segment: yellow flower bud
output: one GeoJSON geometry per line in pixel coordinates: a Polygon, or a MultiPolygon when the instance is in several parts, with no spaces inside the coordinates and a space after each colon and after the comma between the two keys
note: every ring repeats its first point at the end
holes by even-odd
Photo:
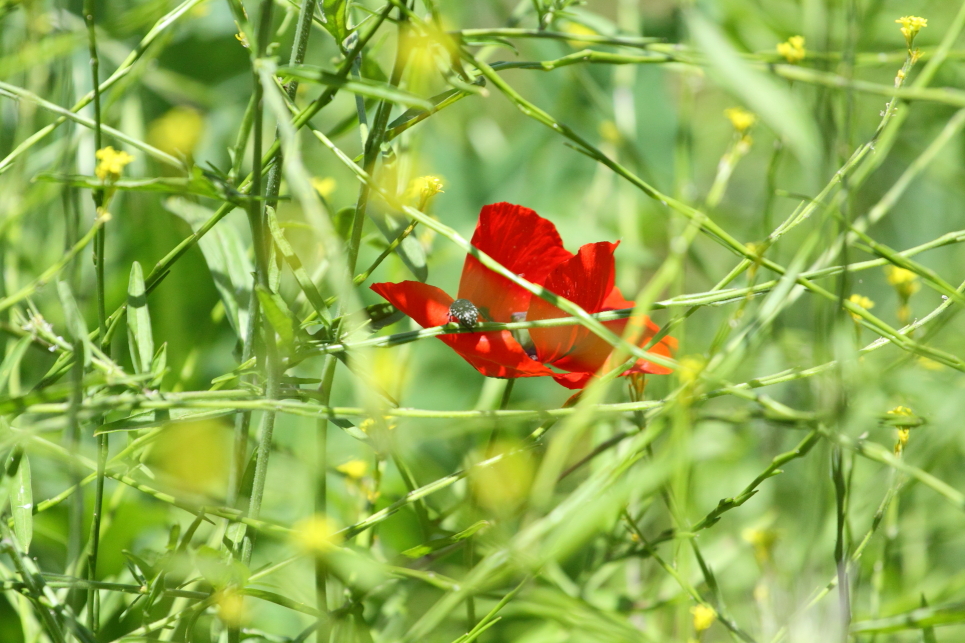
{"type": "Polygon", "coordinates": [[[714,622],[717,616],[714,609],[704,604],[699,604],[692,607],[690,611],[693,616],[693,626],[695,631],[701,632],[709,628],[714,622]]]}
{"type": "Polygon", "coordinates": [[[734,107],[724,110],[724,114],[730,121],[735,130],[740,134],[744,134],[748,130],[756,123],[757,117],[752,113],[739,107],[734,107]]]}
{"type": "Polygon", "coordinates": [[[790,64],[795,64],[803,60],[806,56],[806,51],[804,46],[805,40],[803,36],[798,35],[790,37],[786,42],[777,44],[777,52],[785,58],[790,64]]]}
{"type": "Polygon", "coordinates": [[[328,198],[334,192],[337,187],[337,183],[335,179],[331,177],[322,178],[312,177],[310,181],[313,188],[324,198],[328,198]]]}
{"type": "Polygon", "coordinates": [[[353,459],[336,467],[336,470],[341,473],[352,479],[357,480],[363,477],[367,472],[368,465],[365,461],[358,459],[353,459]]]}
{"type": "Polygon", "coordinates": [[[894,447],[894,453],[899,456],[907,443],[910,433],[910,429],[906,428],[898,428],[898,435],[896,443],[894,447]]]}
{"type": "Polygon", "coordinates": [[[217,600],[218,614],[222,621],[226,624],[233,627],[239,627],[245,624],[249,621],[249,615],[245,605],[244,596],[238,592],[229,590],[219,594],[217,600]]]}

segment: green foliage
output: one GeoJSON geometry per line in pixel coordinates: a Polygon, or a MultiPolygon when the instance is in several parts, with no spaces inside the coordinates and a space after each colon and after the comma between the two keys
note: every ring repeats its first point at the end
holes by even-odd
{"type": "Polygon", "coordinates": [[[37,643],[83,641],[441,643],[590,641],[940,643],[965,637],[965,485],[962,378],[965,373],[963,175],[965,3],[845,0],[506,2],[296,0],[0,2],[0,585],[0,640],[37,643]],[[589,242],[619,240],[615,283],[637,308],[592,314],[473,249],[470,240],[480,206],[501,201],[523,204],[555,223],[569,251],[589,242]],[[435,337],[477,331],[481,351],[506,330],[525,347],[529,329],[578,325],[614,347],[613,359],[578,396],[544,377],[487,380],[435,337]],[[455,295],[466,255],[565,311],[567,318],[420,328],[367,286],[415,280],[455,295]],[[617,330],[645,313],[679,346],[670,358],[617,330]],[[637,357],[672,369],[670,375],[620,377],[637,357]]]}

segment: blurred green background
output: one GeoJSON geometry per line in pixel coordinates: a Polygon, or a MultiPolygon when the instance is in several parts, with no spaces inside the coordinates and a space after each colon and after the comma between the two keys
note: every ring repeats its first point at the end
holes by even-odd
{"type": "MultiPolygon", "coordinates": [[[[616,436],[626,436],[556,485],[549,505],[531,505],[530,486],[557,434],[553,428],[539,444],[411,504],[322,559],[332,568],[328,599],[335,641],[398,641],[456,591],[430,574],[461,581],[480,561],[509,551],[510,564],[488,577],[473,604],[477,621],[519,584],[482,641],[777,641],[958,641],[965,637],[964,435],[961,369],[906,346],[855,353],[880,336],[842,309],[853,293],[873,300],[872,313],[894,329],[923,318],[948,298],[927,278],[918,278],[906,310],[882,266],[818,280],[833,296],[742,297],[692,310],[683,296],[712,290],[742,259],[707,234],[698,234],[661,291],[654,321],[674,324],[687,372],[649,378],[646,400],[674,400],[654,415],[600,414],[566,438],[567,467],[616,436]],[[732,498],[815,429],[815,446],[698,537],[688,532],[724,498],[732,498]],[[789,369],[805,369],[833,361],[832,369],[741,394],[704,394],[789,369]],[[836,576],[838,542],[850,558],[850,617],[844,617],[838,588],[814,598],[836,576]],[[910,408],[916,422],[901,457],[890,455],[898,437],[887,411],[910,408]],[[479,533],[414,559],[403,551],[460,532],[486,519],[479,533]],[[695,631],[694,593],[732,623],[695,631]],[[847,502],[836,500],[832,459],[841,458],[847,502]],[[624,507],[655,546],[664,568],[623,518],[624,507]],[[611,473],[599,503],[580,495],[611,473]],[[553,523],[549,533],[526,540],[527,528],[553,523]],[[880,619],[911,613],[890,632],[880,619]],[[629,449],[639,449],[639,460],[619,471],[629,449]],[[657,432],[652,445],[637,444],[646,430],[657,432]],[[709,570],[702,570],[690,541],[696,542],[709,570]],[[784,407],[812,415],[791,420],[784,407]]],[[[890,116],[885,107],[908,48],[895,20],[910,13],[929,19],[914,44],[921,52],[904,82],[911,87],[948,37],[945,59],[925,86],[959,88],[964,80],[961,5],[949,0],[730,0],[697,3],[656,0],[416,2],[413,19],[426,20],[433,6],[441,30],[515,28],[602,37],[600,42],[506,36],[466,41],[470,51],[485,62],[551,61],[584,49],[653,58],[633,64],[580,63],[549,69],[500,69],[507,84],[659,191],[705,214],[754,253],[783,221],[810,204],[815,211],[765,250],[768,260],[803,271],[834,249],[821,268],[876,259],[866,239],[835,249],[835,239],[890,194],[887,213],[866,229],[873,241],[900,252],[965,228],[965,174],[959,93],[905,96],[890,116]],[[775,47],[802,34],[808,56],[790,65],[775,47]],[[724,112],[736,106],[758,115],[750,129],[738,132],[724,112]],[[618,38],[653,38],[650,44],[619,46],[618,38]]],[[[78,457],[94,463],[96,417],[86,418],[76,448],[45,403],[69,403],[69,378],[42,380],[71,341],[55,280],[69,282],[90,330],[98,326],[90,246],[43,285],[34,282],[95,220],[91,191],[43,175],[93,175],[95,146],[91,128],[69,122],[21,150],[56,115],[15,88],[67,109],[91,88],[90,57],[80,1],[0,0],[0,244],[3,298],[30,286],[30,297],[3,306],[0,439],[6,458],[4,513],[24,499],[21,450],[34,512],[29,554],[61,605],[89,628],[86,586],[64,587],[87,572],[71,558],[73,531],[87,538],[95,485],[84,484],[83,523],[71,515],[75,495],[44,506],[73,485],[78,457]],[[65,346],[27,340],[44,319],[65,346]]],[[[136,445],[118,469],[154,493],[108,478],[96,579],[128,588],[102,587],[96,640],[224,640],[289,641],[315,621],[293,603],[316,606],[315,566],[295,537],[260,529],[249,571],[229,564],[228,521],[213,514],[178,553],[168,547],[172,529],[189,530],[193,507],[225,505],[234,415],[164,428],[111,433],[111,457],[151,430],[151,446],[136,445]],[[173,593],[135,599],[140,586],[212,594],[209,600],[173,593]],[[136,630],[170,615],[171,628],[144,635],[136,630]],[[224,587],[271,592],[241,598],[224,587]]],[[[501,200],[525,205],[554,222],[571,252],[587,241],[618,240],[617,285],[632,299],[652,280],[687,234],[687,219],[525,115],[491,83],[411,128],[384,148],[376,179],[401,196],[418,176],[438,175],[445,185],[427,211],[469,239],[481,206],[501,200]]],[[[252,52],[242,44],[230,3],[202,0],[164,27],[127,73],[101,97],[103,123],[213,174],[226,171],[252,92],[252,52]]],[[[496,420],[400,417],[365,443],[332,423],[328,425],[328,517],[336,529],[350,526],[421,487],[525,441],[541,420],[496,420]]],[[[242,347],[204,254],[193,246],[147,298],[155,347],[166,343],[166,371],[158,385],[85,383],[85,394],[204,391],[241,362],[242,347]]],[[[148,271],[193,230],[179,212],[214,212],[220,202],[184,193],[121,190],[110,203],[105,268],[107,312],[126,302],[132,261],[148,271]]],[[[502,392],[441,343],[428,339],[370,351],[371,376],[405,408],[447,411],[495,409],[502,392]]],[[[281,413],[276,423],[261,518],[273,524],[307,530],[317,486],[316,419],[281,413]]],[[[168,0],[94,2],[101,80],[107,78],[176,4],[168,0]]],[[[41,617],[46,599],[31,599],[8,547],[0,563],[0,641],[58,640],[41,617]]],[[[359,199],[359,180],[307,131],[300,137],[303,159],[332,219],[359,199]]],[[[353,159],[363,152],[355,95],[343,90],[310,123],[353,159]]],[[[449,90],[452,73],[430,38],[414,47],[401,87],[424,98],[449,90]]],[[[319,275],[331,265],[297,198],[280,202],[277,216],[309,275],[319,275]]],[[[465,252],[422,225],[415,232],[431,283],[455,294],[465,252]]],[[[954,302],[910,336],[954,357],[964,353],[963,326],[954,302]]],[[[369,41],[360,67],[363,77],[385,82],[395,58],[397,25],[390,21],[369,41]]],[[[517,382],[509,409],[559,409],[571,394],[549,380],[517,382]]],[[[955,287],[962,280],[964,236],[913,258],[955,287]]],[[[333,71],[344,55],[319,18],[311,34],[306,62],[333,71]]],[[[270,53],[287,62],[299,5],[277,1],[270,53]]],[[[135,156],[124,178],[185,176],[106,132],[104,141],[135,156]]],[[[251,240],[245,212],[236,208],[215,227],[245,250],[228,259],[251,271],[251,240]]],[[[462,602],[420,639],[452,642],[472,628],[462,602]]],[[[359,378],[339,362],[331,405],[360,407],[359,378]]],[[[300,320],[311,310],[290,271],[283,267],[279,292],[300,320]]],[[[367,219],[358,266],[367,267],[386,246],[385,236],[367,219]]],[[[106,351],[128,373],[134,372],[123,324],[106,351]]],[[[393,254],[367,283],[415,278],[393,254]]],[[[746,267],[728,287],[744,287],[779,277],[765,266],[746,267]]],[[[315,355],[286,374],[319,379],[324,359],[315,355]]],[[[365,0],[348,8],[351,26],[385,6],[365,0]]],[[[303,82],[295,104],[307,106],[325,87],[303,82]]],[[[624,379],[607,390],[605,403],[628,401],[624,379]]],[[[400,333],[418,327],[404,318],[379,333],[400,333]]],[[[364,305],[382,302],[365,287],[358,288],[364,305]]],[[[118,406],[105,419],[119,422],[132,411],[118,406]]],[[[265,117],[265,146],[274,138],[274,119],[265,117]]],[[[249,140],[240,177],[252,169],[249,140]]],[[[364,98],[371,121],[378,102],[364,98]]],[[[324,298],[336,293],[315,278],[324,298]]]]}

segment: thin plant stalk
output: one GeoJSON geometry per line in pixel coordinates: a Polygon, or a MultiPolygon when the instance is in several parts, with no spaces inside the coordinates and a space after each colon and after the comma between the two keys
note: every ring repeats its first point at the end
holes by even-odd
{"type": "MultiPolygon", "coordinates": [[[[90,538],[90,551],[87,563],[87,574],[90,581],[96,580],[104,486],[104,468],[107,456],[108,435],[97,436],[97,472],[90,538]]],[[[96,151],[103,148],[101,127],[102,123],[99,71],[99,58],[96,37],[94,0],[85,0],[83,9],[88,35],[92,84],[95,128],[94,133],[96,151]]],[[[105,260],[106,226],[102,224],[97,230],[94,240],[94,256],[98,329],[102,342],[106,336],[105,260]]],[[[88,622],[93,632],[97,632],[99,624],[99,593],[92,586],[88,591],[87,602],[88,622]]],[[[95,188],[92,192],[96,218],[100,219],[104,201],[104,190],[95,188]]],[[[74,500],[75,511],[83,512],[83,494],[77,493],[74,500]]],[[[75,419],[73,431],[80,429],[75,419]]],[[[80,436],[75,434],[72,440],[77,443],[80,436]]],[[[102,347],[109,351],[109,345],[102,343],[102,347]]]]}

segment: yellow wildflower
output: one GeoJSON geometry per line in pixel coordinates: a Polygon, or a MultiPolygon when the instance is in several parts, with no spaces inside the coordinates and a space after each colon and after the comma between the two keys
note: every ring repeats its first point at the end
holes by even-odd
{"type": "Polygon", "coordinates": [[[410,185],[410,193],[414,196],[419,196],[423,203],[436,194],[444,192],[443,187],[443,182],[439,176],[427,175],[414,179],[410,185]]]}
{"type": "Polygon", "coordinates": [[[900,404],[887,412],[887,415],[900,416],[891,422],[895,425],[895,426],[906,429],[919,423],[919,421],[915,416],[914,412],[909,408],[900,404]],[[899,419],[903,417],[914,418],[906,424],[899,419]]]}
{"type": "Polygon", "coordinates": [[[95,169],[95,175],[102,180],[117,180],[122,172],[124,167],[133,161],[134,157],[123,151],[117,151],[112,146],[108,146],[99,150],[95,153],[98,163],[95,169]]]}
{"type": "Polygon", "coordinates": [[[752,113],[739,107],[734,107],[724,110],[724,114],[730,121],[735,130],[742,135],[756,123],[757,117],[752,113]]]}
{"type": "MultiPolygon", "coordinates": [[[[367,433],[373,429],[376,425],[376,420],[372,418],[367,418],[358,425],[358,428],[362,431],[367,433]]],[[[397,424],[388,417],[384,417],[384,421],[385,425],[388,430],[392,430],[396,428],[397,424]]]]}
{"type": "MultiPolygon", "coordinates": [[[[910,427],[897,424],[897,440],[894,447],[894,454],[900,455],[907,443],[910,433],[910,427]]],[[[907,407],[900,405],[887,412],[887,414],[900,416],[913,417],[914,413],[907,407]]]]}
{"type": "Polygon", "coordinates": [[[909,49],[912,47],[914,39],[922,28],[927,27],[927,19],[908,15],[894,21],[902,26],[900,30],[905,38],[909,49]]]}
{"type": "MultiPolygon", "coordinates": [[[[561,29],[566,33],[576,36],[592,36],[597,35],[597,32],[593,29],[583,24],[575,22],[567,21],[561,29]]],[[[568,40],[567,42],[574,47],[578,47],[585,46],[585,41],[579,40],[568,40]]]]}
{"type": "Polygon", "coordinates": [[[707,629],[713,624],[716,619],[716,613],[714,609],[704,604],[699,604],[692,607],[690,611],[693,616],[693,627],[697,632],[701,632],[707,629]]]}
{"type": "Polygon", "coordinates": [[[563,27],[564,32],[575,35],[595,35],[598,33],[591,28],[583,24],[569,21],[563,27]]]}
{"type": "Polygon", "coordinates": [[[797,35],[791,37],[785,42],[777,44],[777,52],[785,58],[790,64],[795,64],[801,61],[806,57],[805,40],[803,36],[797,35]]]}
{"type": "Polygon", "coordinates": [[[294,527],[295,532],[292,537],[296,545],[307,553],[322,554],[326,553],[336,546],[340,540],[335,524],[327,516],[316,514],[297,523],[294,527]]]}
{"type": "Polygon", "coordinates": [[[919,276],[915,273],[909,270],[893,265],[889,265],[885,269],[886,278],[889,284],[893,286],[900,296],[907,298],[916,292],[920,289],[919,276]]]}
{"type": "Polygon", "coordinates": [[[894,447],[894,453],[899,456],[902,453],[904,448],[907,443],[910,432],[909,428],[898,428],[898,435],[896,443],[894,447]]]}
{"type": "Polygon", "coordinates": [[[926,357],[922,356],[918,358],[918,363],[923,367],[928,370],[938,371],[943,369],[944,365],[936,361],[926,357]]]}
{"type": "MultiPolygon", "coordinates": [[[[866,310],[873,308],[875,304],[871,299],[863,295],[853,294],[849,299],[850,302],[866,310]]],[[[851,315],[856,322],[860,320],[860,316],[852,312],[851,315]]]]}
{"type": "Polygon", "coordinates": [[[313,188],[324,198],[328,198],[334,192],[337,187],[337,181],[332,177],[323,178],[313,177],[310,181],[313,188]]]}
{"type": "Polygon", "coordinates": [[[747,542],[753,546],[756,560],[762,565],[771,559],[771,554],[778,538],[778,532],[774,529],[763,527],[765,528],[747,528],[742,531],[742,538],[747,542]]]}
{"type": "Polygon", "coordinates": [[[336,470],[341,473],[352,479],[357,480],[361,478],[366,474],[368,466],[365,461],[358,459],[353,459],[336,467],[336,470]]]}
{"type": "Polygon", "coordinates": [[[685,384],[693,384],[698,379],[706,364],[704,358],[699,356],[685,356],[679,362],[678,368],[677,372],[681,382],[685,384]]]}
{"type": "Polygon", "coordinates": [[[202,116],[198,110],[187,106],[176,106],[150,124],[148,132],[148,139],[151,144],[169,154],[182,154],[186,156],[191,155],[198,143],[204,130],[204,124],[202,116]]]}
{"type": "Polygon", "coordinates": [[[893,286],[899,296],[900,302],[898,313],[898,319],[903,324],[907,324],[911,317],[911,310],[908,299],[920,289],[920,285],[917,274],[909,270],[894,265],[890,265],[885,268],[886,277],[889,284],[893,286]]]}
{"type": "Polygon", "coordinates": [[[233,627],[239,627],[247,623],[249,619],[248,612],[245,606],[244,596],[237,592],[229,590],[219,594],[217,600],[218,614],[223,622],[233,627]]]}

